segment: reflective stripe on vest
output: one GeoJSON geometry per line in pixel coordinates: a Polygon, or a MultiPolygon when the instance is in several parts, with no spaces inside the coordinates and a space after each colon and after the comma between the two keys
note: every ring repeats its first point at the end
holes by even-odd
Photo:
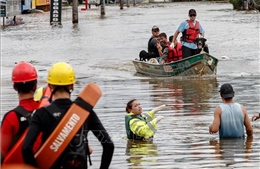
{"type": "Polygon", "coordinates": [[[131,115],[126,115],[125,118],[125,126],[128,140],[129,139],[140,140],[144,140],[144,137],[141,137],[136,135],[131,131],[130,126],[130,120],[132,120],[134,118],[138,118],[133,122],[137,121],[136,122],[140,120],[144,121],[145,122],[146,122],[145,119],[139,116],[131,115]]]}

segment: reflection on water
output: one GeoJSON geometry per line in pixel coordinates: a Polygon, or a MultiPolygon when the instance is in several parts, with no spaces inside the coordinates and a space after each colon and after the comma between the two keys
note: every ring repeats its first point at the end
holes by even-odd
{"type": "MultiPolygon", "coordinates": [[[[158,79],[136,79],[111,81],[95,80],[102,90],[102,96],[98,102],[94,109],[113,140],[115,144],[115,151],[112,163],[110,168],[115,169],[120,168],[124,169],[129,168],[163,168],[167,169],[174,168],[220,168],[228,166],[232,168],[252,168],[259,169],[260,149],[260,121],[253,122],[254,130],[254,139],[250,140],[234,141],[218,140],[218,134],[209,135],[208,128],[213,119],[213,112],[215,108],[221,101],[218,90],[220,85],[227,81],[227,79],[217,79],[213,78],[199,79],[188,79],[160,78],[158,79]],[[136,98],[141,103],[144,112],[162,104],[170,105],[164,110],[155,114],[166,117],[158,123],[158,129],[155,135],[152,143],[148,143],[130,142],[124,139],[126,135],[124,124],[125,110],[126,103],[132,98],[136,98]]],[[[259,81],[253,80],[257,77],[229,78],[233,85],[236,93],[235,98],[247,108],[250,117],[259,110],[259,81]],[[250,85],[250,88],[245,87],[250,85]]],[[[92,164],[91,168],[99,168],[102,147],[92,133],[89,133],[89,138],[90,145],[94,150],[91,156],[92,164]]],[[[4,98],[1,103],[10,107],[15,106],[13,101],[16,95],[7,83],[3,83],[4,98]]],[[[86,79],[82,78],[77,81],[73,95],[74,99],[86,83],[86,79]]],[[[4,109],[9,109],[5,105],[4,109]]],[[[39,81],[41,84],[46,82],[39,81]]]]}
{"type": "MultiPolygon", "coordinates": [[[[220,85],[226,82],[226,79],[220,80],[213,78],[190,79],[186,78],[177,79],[173,78],[149,78],[144,79],[123,81],[97,81],[103,92],[103,96],[95,109],[104,124],[108,129],[111,136],[115,143],[116,147],[111,168],[118,168],[118,164],[122,168],[200,168],[221,168],[226,166],[240,168],[259,168],[259,155],[260,151],[259,134],[259,121],[254,123],[254,140],[244,141],[236,143],[232,143],[223,141],[218,142],[218,134],[210,135],[208,132],[208,128],[213,119],[213,112],[216,106],[222,102],[218,91],[220,85]],[[166,109],[157,113],[157,115],[163,115],[165,118],[158,123],[158,130],[152,143],[129,142],[122,138],[126,137],[124,126],[125,107],[127,102],[132,98],[136,98],[141,104],[144,112],[162,104],[168,104],[166,109]],[[244,149],[237,146],[239,146],[245,143],[244,149]],[[214,139],[216,143],[213,145],[214,141],[209,141],[214,139]]],[[[248,107],[249,116],[259,109],[259,96],[252,91],[258,91],[259,82],[252,80],[256,77],[249,77],[245,78],[232,78],[228,80],[232,83],[236,92],[236,98],[242,104],[248,107]],[[252,87],[249,89],[243,87],[245,83],[252,87]],[[244,97],[251,94],[250,100],[244,97]],[[247,104],[253,105],[255,106],[247,106],[247,104]]],[[[96,150],[99,145],[95,142],[90,142],[96,150]]],[[[93,159],[98,162],[97,158],[93,159]]]]}
{"type": "Polygon", "coordinates": [[[126,156],[130,158],[127,158],[127,162],[130,163],[130,167],[134,167],[138,166],[138,168],[143,168],[142,165],[142,163],[153,163],[159,160],[156,158],[152,158],[158,156],[157,147],[156,145],[151,142],[135,141],[128,140],[127,143],[126,152],[126,156]]]}
{"type": "Polygon", "coordinates": [[[153,101],[159,103],[168,105],[170,109],[177,113],[183,113],[187,115],[191,113],[194,114],[201,113],[201,111],[208,109],[208,104],[203,103],[206,102],[214,95],[212,95],[214,88],[218,87],[217,78],[185,79],[181,79],[183,80],[170,78],[167,79],[158,79],[140,80],[143,82],[147,82],[152,85],[152,90],[155,91],[153,95],[153,101]]]}
{"type": "Polygon", "coordinates": [[[219,141],[215,140],[210,140],[209,144],[214,148],[216,156],[215,157],[227,166],[233,165],[233,166],[238,163],[238,164],[246,161],[250,161],[253,155],[252,152],[253,152],[252,147],[253,141],[253,137],[248,137],[245,139],[220,139],[219,141]]]}

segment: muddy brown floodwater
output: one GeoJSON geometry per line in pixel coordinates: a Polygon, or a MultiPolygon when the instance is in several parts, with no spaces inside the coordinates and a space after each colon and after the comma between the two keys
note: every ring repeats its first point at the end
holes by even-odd
{"type": "MultiPolygon", "coordinates": [[[[17,96],[12,88],[10,75],[15,62],[24,61],[30,61],[38,68],[39,78],[39,86],[44,86],[48,68],[57,61],[64,61],[70,63],[75,69],[77,80],[72,97],[73,99],[88,82],[95,82],[101,87],[103,95],[96,106],[95,110],[115,143],[115,150],[113,160],[110,168],[222,168],[260,168],[260,120],[252,122],[254,133],[253,139],[236,140],[228,141],[219,140],[217,134],[212,135],[208,134],[208,127],[212,122],[214,109],[221,101],[218,91],[221,84],[229,82],[233,85],[235,92],[235,100],[246,107],[250,118],[260,109],[259,98],[260,88],[259,77],[260,73],[259,64],[260,55],[259,48],[259,13],[233,10],[232,4],[227,3],[201,2],[177,2],[173,3],[141,4],[120,10],[118,5],[106,6],[106,17],[101,20],[99,8],[93,6],[89,11],[79,11],[79,26],[72,26],[72,20],[71,7],[64,7],[62,15],[62,28],[49,26],[49,12],[22,15],[26,24],[13,27],[9,27],[1,31],[1,117],[9,110],[17,105],[17,96]],[[181,22],[187,19],[190,7],[197,10],[197,17],[206,32],[205,36],[210,49],[210,54],[219,59],[217,77],[188,78],[153,78],[136,75],[131,59],[138,57],[139,51],[146,48],[152,26],[157,25],[169,36],[173,34],[181,22]],[[126,102],[135,97],[142,105],[144,112],[162,104],[173,104],[159,113],[165,117],[158,125],[158,131],[155,135],[153,143],[131,143],[126,140],[124,121],[126,102]]],[[[93,165],[89,168],[99,168],[102,149],[96,138],[90,132],[89,141],[94,151],[91,157],[93,165]]]]}

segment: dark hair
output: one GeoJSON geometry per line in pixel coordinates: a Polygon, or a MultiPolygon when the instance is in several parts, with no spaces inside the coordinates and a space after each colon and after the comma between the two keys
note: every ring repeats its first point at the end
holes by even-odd
{"type": "Polygon", "coordinates": [[[133,99],[131,100],[127,103],[126,110],[127,113],[131,113],[129,111],[129,109],[132,109],[132,104],[135,100],[136,102],[136,99],[133,99]]]}
{"type": "Polygon", "coordinates": [[[37,80],[32,80],[34,81],[24,82],[26,83],[20,82],[22,83],[15,83],[13,84],[14,88],[19,92],[17,93],[30,93],[31,91],[35,91],[36,89],[37,80]]]}
{"type": "Polygon", "coordinates": [[[231,98],[222,98],[226,101],[228,101],[233,99],[233,97],[229,97],[231,98]]]}
{"type": "Polygon", "coordinates": [[[173,35],[172,34],[169,38],[169,40],[171,43],[173,39],[173,35]]]}
{"type": "Polygon", "coordinates": [[[53,88],[52,95],[56,93],[57,91],[61,92],[65,92],[64,91],[69,93],[70,95],[71,93],[71,92],[69,88],[71,85],[61,85],[63,86],[57,85],[51,85],[52,90],[53,88]]]}
{"type": "Polygon", "coordinates": [[[160,38],[161,36],[166,38],[167,40],[167,36],[166,33],[162,32],[164,33],[160,33],[159,36],[160,38]]]}

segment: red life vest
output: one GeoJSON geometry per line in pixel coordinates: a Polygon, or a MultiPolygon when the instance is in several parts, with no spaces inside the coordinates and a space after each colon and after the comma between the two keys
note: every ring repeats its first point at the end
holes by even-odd
{"type": "Polygon", "coordinates": [[[181,60],[182,58],[182,44],[178,42],[176,46],[174,48],[170,47],[170,44],[167,44],[168,50],[168,55],[166,59],[166,63],[169,63],[173,61],[181,60]]]}
{"type": "Polygon", "coordinates": [[[199,26],[199,22],[197,20],[195,25],[195,27],[192,21],[188,20],[187,21],[189,25],[189,28],[184,31],[183,34],[183,41],[190,43],[196,43],[196,40],[200,32],[199,26]]]}

